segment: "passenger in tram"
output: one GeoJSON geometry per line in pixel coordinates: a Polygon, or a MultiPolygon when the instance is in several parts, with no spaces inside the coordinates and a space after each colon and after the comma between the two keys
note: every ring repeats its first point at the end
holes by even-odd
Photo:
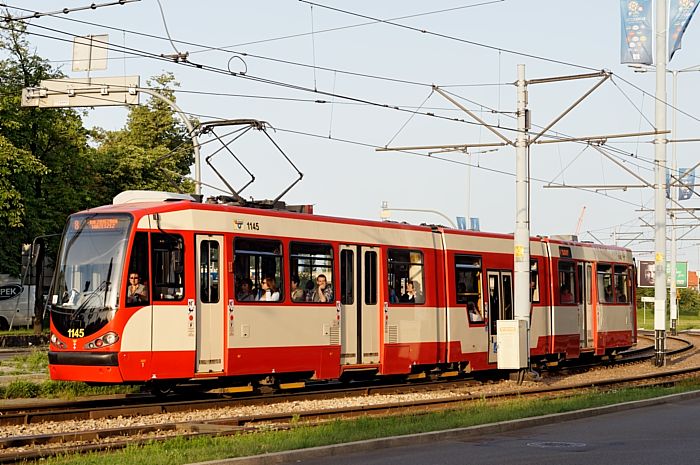
{"type": "Polygon", "coordinates": [[[482,315],[479,310],[478,311],[477,304],[474,302],[468,302],[467,306],[468,314],[470,322],[475,322],[480,323],[484,321],[482,315]]]}
{"type": "Polygon", "coordinates": [[[310,302],[314,301],[313,300],[314,289],[315,287],[314,282],[311,278],[306,282],[304,292],[305,301],[310,302]]]}
{"type": "Polygon", "coordinates": [[[325,275],[319,274],[316,279],[316,286],[313,291],[312,302],[331,302],[333,299],[333,294],[332,285],[328,283],[325,275]]]}
{"type": "Polygon", "coordinates": [[[292,276],[290,280],[291,292],[291,300],[294,302],[303,302],[305,299],[305,294],[303,289],[299,287],[300,281],[297,276],[292,276]]]}
{"type": "Polygon", "coordinates": [[[623,286],[618,286],[617,289],[617,302],[620,303],[627,303],[627,298],[625,294],[625,290],[623,286]]]}
{"type": "Polygon", "coordinates": [[[560,303],[566,304],[567,303],[574,303],[574,297],[572,293],[570,291],[568,286],[564,285],[561,287],[560,296],[560,303]]]}
{"type": "Polygon", "coordinates": [[[237,300],[242,301],[255,301],[255,296],[252,289],[253,285],[252,281],[248,278],[244,278],[240,280],[238,293],[236,295],[237,300]]]}
{"type": "Polygon", "coordinates": [[[260,301],[279,301],[280,297],[279,291],[277,289],[276,282],[275,278],[271,277],[265,277],[261,282],[261,293],[258,299],[260,301]]]}
{"type": "Polygon", "coordinates": [[[416,303],[416,296],[415,283],[412,281],[407,281],[406,286],[406,291],[401,297],[400,302],[405,303],[416,303]]]}
{"type": "Polygon", "coordinates": [[[612,287],[609,285],[605,287],[604,292],[604,298],[605,302],[613,302],[613,296],[612,287]]]}
{"type": "Polygon", "coordinates": [[[140,284],[140,278],[138,274],[134,272],[129,272],[129,283],[127,297],[127,303],[131,304],[138,303],[144,303],[148,302],[148,291],[144,284],[140,284]]]}
{"type": "Polygon", "coordinates": [[[389,302],[392,303],[398,303],[399,301],[399,299],[393,286],[391,285],[388,286],[389,292],[389,302]]]}

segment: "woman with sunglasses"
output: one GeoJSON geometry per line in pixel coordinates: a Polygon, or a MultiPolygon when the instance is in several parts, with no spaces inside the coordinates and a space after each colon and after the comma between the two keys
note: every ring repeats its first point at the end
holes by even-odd
{"type": "Polygon", "coordinates": [[[127,303],[140,303],[148,301],[148,292],[145,286],[139,282],[140,280],[138,273],[130,272],[129,275],[129,283],[128,288],[127,303]]]}

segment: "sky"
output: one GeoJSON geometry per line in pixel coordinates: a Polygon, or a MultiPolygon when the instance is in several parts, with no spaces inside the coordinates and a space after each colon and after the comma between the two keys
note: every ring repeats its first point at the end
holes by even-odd
{"type": "MultiPolygon", "coordinates": [[[[614,74],[547,133],[559,138],[653,131],[655,72],[639,73],[620,63],[620,6],[616,0],[528,0],[338,1],[261,0],[253,2],[162,0],[162,16],[157,0],[141,1],[30,19],[27,37],[37,53],[74,78],[88,76],[71,70],[72,36],[107,34],[115,50],[110,50],[108,70],[91,72],[92,77],[138,75],[143,87],[152,76],[171,71],[180,85],[176,93],[178,106],[201,121],[250,118],[269,122],[269,134],[304,176],[282,199],[291,204],[313,204],[317,214],[378,220],[383,202],[396,209],[435,210],[448,217],[478,217],[483,231],[513,232],[515,222],[515,149],[511,147],[481,147],[462,152],[438,153],[422,150],[378,152],[377,147],[498,143],[500,139],[431,88],[434,84],[489,124],[499,126],[506,137],[514,140],[517,66],[524,63],[527,80],[575,75],[607,70],[614,74]],[[153,58],[176,51],[189,54],[187,64],[153,58]]],[[[648,188],[589,190],[551,187],[558,184],[608,186],[641,184],[629,173],[585,143],[535,144],[530,151],[531,235],[578,234],[581,239],[631,247],[642,260],[653,259],[653,231],[643,223],[653,223],[653,191],[648,188]],[[647,242],[629,242],[640,232],[647,242]]],[[[257,179],[242,194],[256,199],[275,198],[298,177],[295,171],[259,131],[249,131],[230,147],[257,179]]],[[[528,106],[535,135],[594,86],[600,78],[528,85],[528,106]]],[[[677,139],[696,137],[700,124],[700,71],[677,74],[677,139]]],[[[605,147],[617,162],[653,184],[654,147],[650,135],[609,140],[605,147]]],[[[227,152],[220,152],[210,136],[202,135],[202,159],[213,154],[212,162],[234,188],[244,187],[249,178],[227,152]]],[[[700,64],[700,23],[694,19],[668,69],[684,69],[700,64]]],[[[85,0],[17,0],[6,3],[15,17],[31,11],[49,12],[88,6],[85,0]]],[[[117,107],[90,109],[84,124],[117,130],[125,125],[126,109],[117,107]]],[[[446,223],[435,213],[393,211],[390,219],[415,223],[446,223]]],[[[679,260],[689,260],[691,269],[698,269],[700,239],[679,242],[679,260]]],[[[676,148],[679,167],[697,164],[697,143],[679,143],[676,148]]],[[[226,187],[203,161],[202,182],[221,188],[226,187]]],[[[672,78],[668,74],[667,102],[671,104],[672,78]]],[[[205,195],[221,194],[210,186],[202,188],[205,195]]],[[[674,110],[668,106],[667,121],[670,130],[674,110]]],[[[699,207],[696,196],[684,205],[699,207]]],[[[690,232],[686,239],[699,238],[700,233],[690,232]]],[[[231,130],[222,128],[217,131],[222,137],[231,130]]]]}

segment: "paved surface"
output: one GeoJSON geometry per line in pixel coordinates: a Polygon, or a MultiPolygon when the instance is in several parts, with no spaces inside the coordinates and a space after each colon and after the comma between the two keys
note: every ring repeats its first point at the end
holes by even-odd
{"type": "Polygon", "coordinates": [[[310,465],[330,464],[337,465],[447,465],[490,464],[507,465],[538,464],[595,465],[700,464],[700,392],[695,392],[615,406],[470,428],[442,432],[383,439],[246,458],[207,462],[211,464],[261,465],[290,463],[310,465]]]}

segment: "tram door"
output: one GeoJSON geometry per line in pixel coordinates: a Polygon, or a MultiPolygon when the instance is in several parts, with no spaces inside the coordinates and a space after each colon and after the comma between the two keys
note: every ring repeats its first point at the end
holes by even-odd
{"type": "Polygon", "coordinates": [[[579,300],[579,312],[580,344],[580,348],[593,348],[593,319],[594,315],[593,304],[593,297],[592,286],[593,280],[592,263],[579,263],[578,267],[581,293],[579,300]]]}
{"type": "Polygon", "coordinates": [[[224,317],[225,313],[223,293],[225,273],[221,272],[220,264],[222,263],[223,249],[223,236],[200,235],[196,237],[196,265],[197,269],[196,290],[197,294],[196,303],[196,373],[223,372],[224,338],[224,317]]]}
{"type": "Polygon", "coordinates": [[[341,364],[346,365],[379,363],[379,323],[378,280],[378,259],[379,249],[375,247],[344,245],[340,247],[340,300],[336,302],[340,310],[340,328],[341,364]]]}
{"type": "Polygon", "coordinates": [[[488,362],[493,363],[497,362],[497,322],[499,319],[510,320],[514,319],[513,306],[513,301],[512,272],[508,271],[487,271],[489,312],[488,316],[489,320],[488,328],[489,338],[488,362]]]}

